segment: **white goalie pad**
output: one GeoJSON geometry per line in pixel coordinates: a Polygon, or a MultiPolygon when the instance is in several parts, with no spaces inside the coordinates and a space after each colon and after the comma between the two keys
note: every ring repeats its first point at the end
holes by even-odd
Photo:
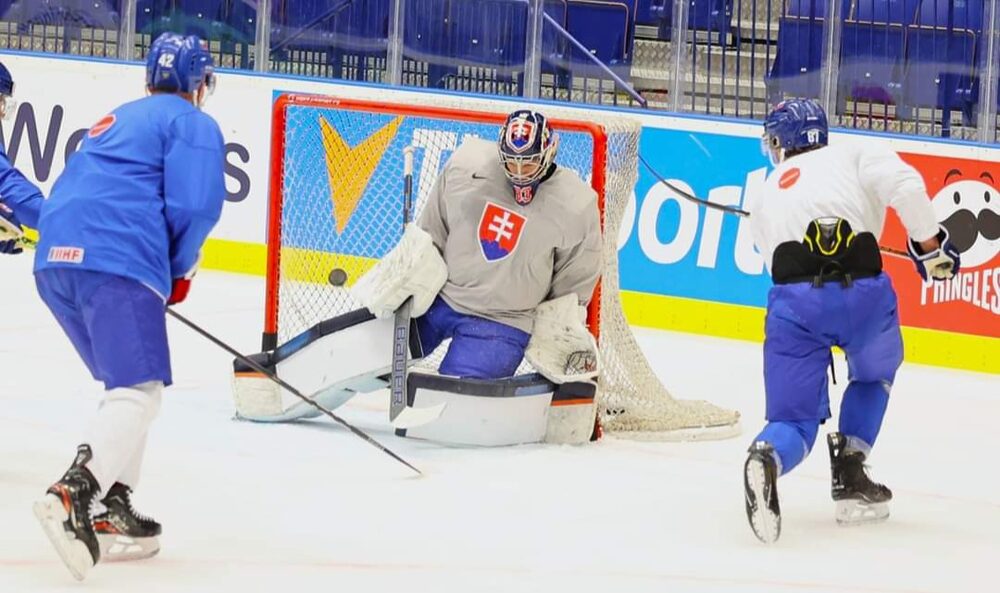
{"type": "Polygon", "coordinates": [[[353,297],[379,318],[390,317],[408,297],[413,297],[411,316],[418,317],[428,310],[448,278],[448,270],[430,235],[412,223],[407,227],[399,243],[350,289],[353,297]]]}
{"type": "Polygon", "coordinates": [[[422,439],[449,444],[482,446],[501,446],[541,442],[578,443],[589,442],[593,431],[596,408],[594,403],[595,387],[589,383],[576,383],[557,386],[538,374],[533,374],[494,380],[466,379],[412,371],[408,379],[408,406],[421,409],[440,408],[441,414],[434,420],[413,428],[396,430],[397,436],[422,439]]]}
{"type": "MultiPolygon", "coordinates": [[[[270,352],[252,355],[251,359],[327,409],[337,408],[358,393],[364,393],[387,387],[386,377],[390,370],[393,319],[376,319],[366,310],[358,310],[318,324],[270,352]]],[[[233,393],[238,418],[260,422],[282,422],[318,416],[320,412],[237,359],[234,363],[233,393]]],[[[422,356],[416,330],[411,328],[411,357],[415,360],[422,356]]]]}
{"type": "Polygon", "coordinates": [[[598,375],[598,350],[596,340],[586,327],[586,309],[579,304],[578,296],[570,294],[540,304],[536,309],[532,335],[525,353],[525,358],[543,375],[551,381],[558,384],[593,379],[598,375]]]}

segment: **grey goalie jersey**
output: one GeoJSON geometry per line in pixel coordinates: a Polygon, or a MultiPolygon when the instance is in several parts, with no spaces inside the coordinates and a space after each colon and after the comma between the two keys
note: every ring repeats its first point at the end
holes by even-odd
{"type": "Polygon", "coordinates": [[[456,311],[497,321],[531,333],[535,308],[542,302],[575,292],[584,306],[589,302],[601,269],[601,232],[596,193],[574,172],[560,167],[540,185],[532,202],[524,207],[514,200],[512,188],[500,164],[495,143],[479,139],[467,139],[453,154],[437,178],[417,224],[431,235],[448,268],[448,279],[441,292],[442,298],[456,311]]]}

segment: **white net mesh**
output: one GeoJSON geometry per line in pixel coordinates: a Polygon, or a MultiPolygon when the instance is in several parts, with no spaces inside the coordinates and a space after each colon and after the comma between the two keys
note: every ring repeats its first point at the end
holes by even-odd
{"type": "MultiPolygon", "coordinates": [[[[271,207],[280,207],[280,257],[276,264],[277,302],[268,304],[276,313],[278,343],[282,343],[320,321],[359,307],[343,286],[333,286],[341,269],[349,286],[396,244],[402,231],[402,149],[408,145],[416,146],[414,184],[415,218],[419,215],[438,170],[466,136],[497,139],[505,112],[431,110],[414,105],[360,104],[328,100],[324,105],[317,99],[291,101],[285,108],[284,145],[271,156],[282,158],[281,199],[271,207]]],[[[618,231],[636,179],[640,125],[632,120],[599,114],[593,121],[600,127],[586,132],[578,122],[554,123],[561,137],[557,164],[574,170],[589,182],[603,174],[605,182],[593,184],[604,197],[605,257],[600,304],[590,310],[599,319],[602,368],[599,393],[603,426],[607,432],[638,438],[719,438],[738,432],[738,413],[705,402],[675,400],[652,372],[624,317],[619,296],[617,244],[618,231]]],[[[550,118],[563,118],[557,109],[545,109],[550,118]]],[[[440,359],[440,352],[422,363],[425,367],[440,359]]]]}

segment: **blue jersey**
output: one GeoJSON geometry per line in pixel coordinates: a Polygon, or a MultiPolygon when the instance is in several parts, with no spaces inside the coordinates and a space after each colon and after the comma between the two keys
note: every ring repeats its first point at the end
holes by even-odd
{"type": "Polygon", "coordinates": [[[166,298],[170,294],[172,279],[185,276],[196,265],[202,245],[219,218],[225,197],[223,136],[215,120],[181,97],[171,94],[157,94],[122,105],[91,128],[44,203],[39,224],[40,240],[36,254],[35,271],[68,267],[104,272],[138,280],[166,298]]]}
{"type": "Polygon", "coordinates": [[[3,147],[0,147],[0,201],[12,210],[20,223],[33,228],[37,228],[41,207],[45,198],[39,188],[25,178],[23,174],[12,165],[3,147]]]}

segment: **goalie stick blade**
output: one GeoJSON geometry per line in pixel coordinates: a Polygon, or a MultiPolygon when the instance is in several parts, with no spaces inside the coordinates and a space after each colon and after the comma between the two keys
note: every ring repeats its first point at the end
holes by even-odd
{"type": "Polygon", "coordinates": [[[398,430],[405,430],[418,427],[432,422],[441,416],[447,404],[441,403],[435,406],[417,408],[408,406],[402,409],[392,422],[393,427],[398,430]]]}

